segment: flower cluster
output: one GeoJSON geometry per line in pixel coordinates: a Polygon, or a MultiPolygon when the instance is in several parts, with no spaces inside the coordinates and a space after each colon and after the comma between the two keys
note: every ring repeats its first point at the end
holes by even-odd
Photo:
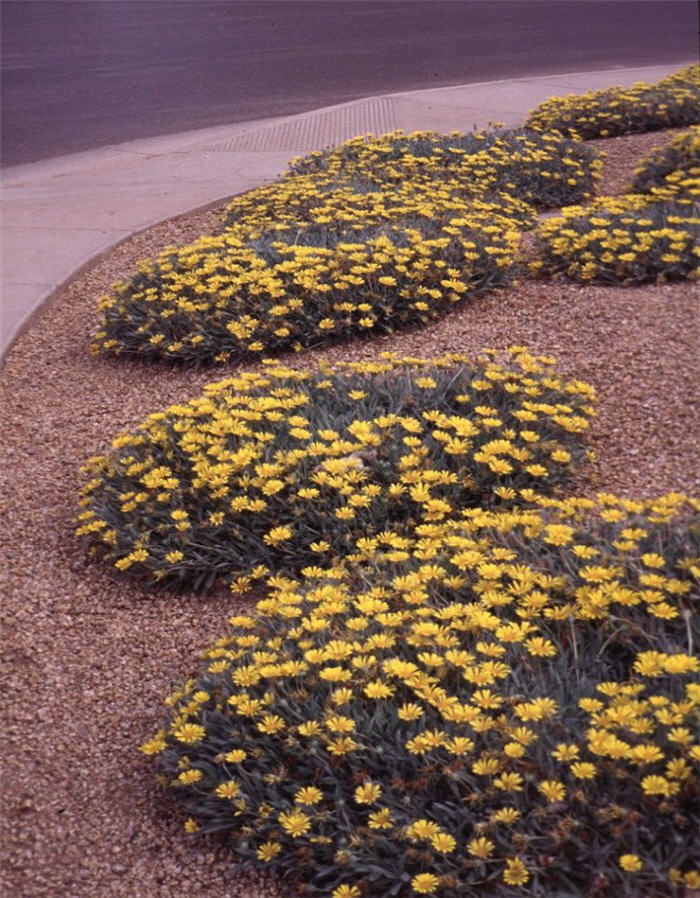
{"type": "Polygon", "coordinates": [[[342,230],[321,224],[298,231],[271,232],[252,237],[231,229],[217,237],[205,237],[183,248],[169,248],[154,260],[141,265],[137,276],[100,301],[105,320],[93,343],[93,351],[182,360],[223,362],[377,332],[385,333],[407,324],[426,322],[479,292],[508,284],[512,278],[519,241],[518,223],[503,215],[496,204],[477,203],[446,220],[417,216],[405,222],[342,230]]]}
{"type": "Polygon", "coordinates": [[[494,192],[510,194],[538,208],[548,208],[581,201],[592,194],[600,164],[590,148],[551,129],[545,134],[524,130],[495,130],[465,134],[457,132],[447,135],[434,132],[390,133],[378,138],[371,136],[354,138],[337,147],[313,153],[293,161],[290,166],[291,174],[312,174],[326,178],[361,178],[384,186],[385,190],[406,181],[426,187],[445,180],[469,193],[489,194],[494,192]]]}
{"type": "Polygon", "coordinates": [[[680,195],[700,198],[700,125],[679,135],[665,147],[656,149],[647,157],[640,162],[639,166],[635,169],[632,190],[641,193],[649,193],[658,198],[670,199],[680,195]]]}
{"type": "Polygon", "coordinates": [[[90,536],[118,570],[171,584],[184,583],[201,590],[222,578],[241,590],[270,571],[297,571],[306,565],[330,563],[392,527],[409,527],[415,523],[439,523],[460,508],[511,502],[519,488],[553,489],[585,455],[584,436],[594,411],[592,386],[558,377],[549,358],[534,357],[520,346],[506,353],[488,352],[474,361],[458,356],[430,360],[385,358],[380,363],[350,363],[311,374],[268,363],[261,374],[245,374],[210,385],[202,397],[149,417],[137,431],[116,438],[110,456],[93,459],[87,468],[93,475],[84,492],[78,533],[90,536]]]}
{"type": "Polygon", "coordinates": [[[556,129],[562,133],[586,139],[614,136],[696,124],[700,119],[700,95],[698,91],[700,67],[696,65],[684,68],[655,84],[639,82],[628,88],[615,87],[547,99],[529,114],[525,127],[540,131],[556,129]]]}
{"type": "Polygon", "coordinates": [[[387,530],[364,539],[347,566],[309,569],[298,582],[279,575],[253,613],[232,617],[230,631],[206,653],[203,669],[168,698],[168,720],[141,750],[159,757],[162,776],[187,811],[186,831],[225,834],[242,857],[307,883],[310,893],[335,898],[506,896],[522,886],[532,895],[667,895],[700,882],[693,860],[698,822],[698,659],[692,655],[691,591],[697,596],[700,504],[677,494],[644,503],[602,495],[596,501],[544,499],[524,489],[519,509],[475,509],[417,525],[411,532],[387,530]]]}
{"type": "Polygon", "coordinates": [[[700,277],[699,254],[700,218],[694,204],[681,196],[672,201],[654,200],[645,195],[631,195],[618,198],[604,198],[589,208],[571,207],[563,209],[561,216],[545,220],[539,226],[536,233],[539,257],[528,265],[532,274],[563,275],[578,281],[629,285],[700,277]]]}
{"type": "Polygon", "coordinates": [[[446,222],[451,219],[490,208],[480,204],[487,202],[498,205],[501,214],[511,218],[524,228],[531,227],[534,210],[526,201],[515,196],[512,191],[494,191],[477,179],[463,182],[442,171],[442,177],[420,178],[413,172],[407,170],[401,179],[389,185],[360,171],[334,172],[319,170],[306,173],[290,173],[279,181],[263,185],[234,198],[227,208],[224,222],[225,228],[250,234],[254,237],[276,231],[297,231],[318,226],[341,233],[384,223],[423,218],[446,222]]]}

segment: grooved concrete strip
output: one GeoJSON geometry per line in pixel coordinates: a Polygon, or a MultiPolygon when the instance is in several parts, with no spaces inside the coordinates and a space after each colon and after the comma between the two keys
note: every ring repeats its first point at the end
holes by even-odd
{"type": "Polygon", "coordinates": [[[376,97],[312,114],[294,116],[278,124],[236,135],[230,139],[202,147],[204,151],[223,152],[287,150],[294,152],[306,152],[326,146],[339,144],[357,135],[369,133],[380,134],[396,129],[396,101],[391,97],[376,97]]]}
{"type": "Polygon", "coordinates": [[[336,144],[359,134],[403,130],[469,131],[495,120],[510,126],[521,124],[529,110],[549,96],[639,81],[654,82],[689,62],[680,61],[673,65],[565,74],[470,84],[374,97],[290,117],[242,123],[133,142],[3,169],[3,212],[1,224],[2,292],[0,307],[0,355],[4,354],[31,319],[81,268],[125,238],[170,217],[223,200],[279,176],[294,155],[336,144]]]}

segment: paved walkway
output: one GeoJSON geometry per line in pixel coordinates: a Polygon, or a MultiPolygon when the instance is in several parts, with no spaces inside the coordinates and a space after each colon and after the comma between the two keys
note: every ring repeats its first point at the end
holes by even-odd
{"type": "Polygon", "coordinates": [[[380,133],[398,128],[408,131],[423,129],[470,131],[496,120],[510,126],[521,124],[530,109],[548,97],[638,81],[656,81],[688,62],[682,60],[674,65],[568,74],[481,83],[372,97],[291,117],[255,121],[110,146],[101,149],[3,169],[1,174],[3,211],[0,230],[2,261],[0,316],[0,355],[5,353],[36,312],[87,264],[131,235],[178,214],[210,205],[278,176],[292,157],[366,132],[380,133]]]}

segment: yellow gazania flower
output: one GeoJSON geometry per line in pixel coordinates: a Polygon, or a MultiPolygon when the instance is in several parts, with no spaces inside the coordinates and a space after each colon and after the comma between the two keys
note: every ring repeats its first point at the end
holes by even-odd
{"type": "Polygon", "coordinates": [[[506,884],[516,886],[523,885],[528,882],[530,875],[525,865],[520,858],[516,857],[506,859],[506,868],[503,874],[503,879],[506,884]]]}
{"type": "Polygon", "coordinates": [[[295,794],[295,802],[308,805],[315,805],[323,799],[323,794],[321,790],[314,786],[309,786],[299,789],[295,794]]]}
{"type": "Polygon", "coordinates": [[[445,854],[452,852],[456,846],[456,840],[450,835],[446,833],[440,833],[431,839],[431,843],[434,849],[439,852],[445,854]]]}
{"type": "Polygon", "coordinates": [[[296,838],[308,832],[311,824],[311,818],[299,811],[292,811],[290,812],[284,812],[279,815],[278,819],[284,830],[293,837],[296,838]]]}
{"type": "Polygon", "coordinates": [[[281,852],[281,843],[268,841],[260,845],[256,851],[256,855],[258,859],[266,863],[271,861],[281,852]]]}
{"type": "Polygon", "coordinates": [[[230,799],[237,797],[240,791],[240,786],[235,780],[230,780],[220,784],[215,788],[215,793],[219,798],[230,799]]]}
{"type": "Polygon", "coordinates": [[[173,734],[178,741],[187,744],[194,744],[203,740],[207,732],[202,725],[188,723],[184,723],[174,729],[173,734]]]}
{"type": "Polygon", "coordinates": [[[485,837],[481,837],[471,840],[468,844],[468,849],[469,853],[481,859],[486,859],[492,854],[495,849],[494,843],[485,837]]]}
{"type": "Polygon", "coordinates": [[[633,873],[641,870],[643,865],[641,859],[635,854],[624,854],[619,857],[619,865],[624,871],[633,873]]]}
{"type": "Polygon", "coordinates": [[[542,794],[547,798],[548,802],[555,802],[563,800],[567,790],[561,782],[554,780],[550,780],[548,781],[542,781],[538,787],[542,794]]]}
{"type": "Polygon", "coordinates": [[[414,891],[419,894],[431,894],[435,892],[441,882],[438,877],[431,873],[422,873],[413,877],[411,881],[411,885],[414,891]]]}
{"type": "Polygon", "coordinates": [[[579,757],[580,751],[578,745],[572,744],[560,743],[552,753],[552,756],[556,759],[563,762],[574,760],[579,757]]]}
{"type": "Polygon", "coordinates": [[[676,782],[670,781],[664,777],[656,775],[651,775],[644,778],[641,783],[643,792],[647,795],[660,795],[669,797],[679,791],[680,785],[676,782]]]}
{"type": "Polygon", "coordinates": [[[384,807],[377,811],[370,813],[368,820],[368,826],[372,829],[387,829],[392,827],[392,817],[391,812],[388,808],[384,807]]]}
{"type": "Polygon", "coordinates": [[[359,786],[355,789],[354,796],[356,802],[360,804],[370,804],[377,800],[382,795],[382,790],[379,785],[368,781],[359,786]]]}
{"type": "Polygon", "coordinates": [[[426,839],[431,840],[441,832],[439,825],[432,821],[422,818],[411,823],[406,831],[406,836],[410,839],[426,839]]]}
{"type": "Polygon", "coordinates": [[[354,885],[342,884],[334,889],[332,893],[332,898],[360,898],[361,893],[358,887],[354,885]]]}
{"type": "Polygon", "coordinates": [[[508,825],[514,823],[519,818],[520,813],[516,808],[510,807],[504,807],[493,813],[490,819],[494,822],[502,823],[508,825]]]}

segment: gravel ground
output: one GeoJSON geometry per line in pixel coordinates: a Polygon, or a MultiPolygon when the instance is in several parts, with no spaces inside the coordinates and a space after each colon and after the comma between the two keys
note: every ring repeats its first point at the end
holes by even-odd
{"type": "MultiPolygon", "coordinates": [[[[2,372],[2,514],[3,590],[4,762],[3,830],[5,894],[14,898],[168,898],[253,898],[291,896],[290,890],[255,874],[230,873],[216,846],[184,837],[181,818],[155,784],[152,764],[135,750],[160,724],[163,695],[192,667],[194,656],[220,633],[234,606],[246,603],[221,594],[202,599],[147,594],[86,557],[85,544],[72,534],[80,464],[90,455],[104,450],[115,433],[168,404],[197,393],[205,382],[226,376],[231,369],[188,370],[92,357],[88,353],[89,334],[96,324],[94,298],[133,269],[135,261],[172,242],[183,242],[218,225],[221,209],[172,220],[131,239],[74,281],[13,347],[2,372]]],[[[371,358],[388,349],[417,356],[521,344],[559,359],[561,371],[596,385],[601,410],[591,436],[599,458],[575,487],[590,494],[602,490],[649,497],[670,490],[700,492],[700,434],[694,361],[698,347],[697,287],[686,284],[624,289],[526,282],[522,286],[484,296],[431,326],[388,338],[299,354],[294,362],[312,367],[318,359],[371,358]]],[[[614,193],[629,182],[635,158],[672,136],[654,134],[596,143],[609,153],[604,189],[614,193]]]]}

